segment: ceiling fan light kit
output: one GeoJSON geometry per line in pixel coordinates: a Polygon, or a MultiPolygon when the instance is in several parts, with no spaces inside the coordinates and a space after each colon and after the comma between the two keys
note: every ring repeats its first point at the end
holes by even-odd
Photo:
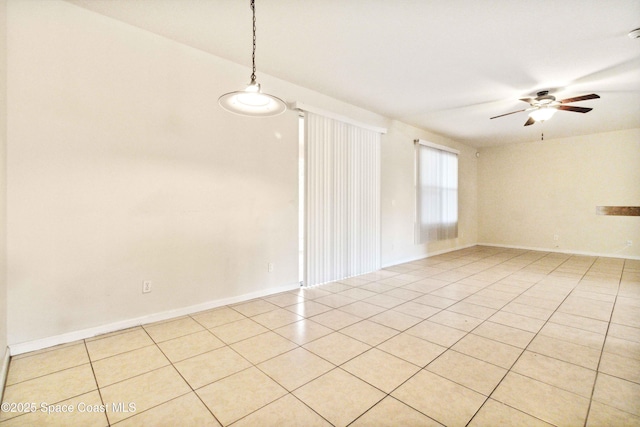
{"type": "Polygon", "coordinates": [[[544,106],[533,110],[529,113],[529,117],[530,117],[537,122],[545,121],[549,119],[558,111],[556,107],[552,106],[544,106]]]}
{"type": "Polygon", "coordinates": [[[250,5],[253,15],[253,44],[251,81],[245,90],[226,93],[219,97],[218,101],[220,106],[227,111],[240,115],[254,117],[266,117],[279,115],[287,109],[286,104],[283,100],[275,96],[267,94],[261,92],[261,86],[257,83],[256,78],[255,51],[256,53],[256,27],[255,0],[250,0],[250,5]]]}

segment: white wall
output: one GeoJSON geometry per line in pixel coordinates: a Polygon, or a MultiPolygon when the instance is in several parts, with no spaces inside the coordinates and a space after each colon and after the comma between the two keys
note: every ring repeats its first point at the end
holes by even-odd
{"type": "MultiPolygon", "coordinates": [[[[64,2],[8,0],[8,126],[7,161],[8,341],[13,345],[99,327],[154,314],[297,285],[297,185],[298,117],[295,110],[269,119],[242,118],[223,111],[216,102],[220,94],[245,87],[251,70],[64,2]],[[153,292],[141,294],[142,280],[152,280],[153,292]],[[273,273],[266,271],[269,261],[276,265],[273,273]]],[[[382,117],[262,74],[258,78],[266,90],[290,101],[300,101],[378,125],[386,123],[382,117]]]]}
{"type": "Polygon", "coordinates": [[[479,163],[479,241],[484,243],[624,257],[640,257],[640,217],[596,216],[596,206],[640,206],[640,129],[627,130],[528,143],[482,148],[479,163]],[[632,240],[633,246],[626,246],[626,240],[632,240]]]}
{"type": "Polygon", "coordinates": [[[475,149],[447,138],[411,126],[394,120],[390,125],[387,134],[382,137],[381,228],[381,259],[383,267],[474,244],[477,240],[477,161],[475,149]],[[416,211],[415,174],[415,151],[413,140],[422,139],[460,150],[459,159],[459,237],[455,239],[428,243],[421,245],[415,244],[414,233],[414,224],[416,211]]]}

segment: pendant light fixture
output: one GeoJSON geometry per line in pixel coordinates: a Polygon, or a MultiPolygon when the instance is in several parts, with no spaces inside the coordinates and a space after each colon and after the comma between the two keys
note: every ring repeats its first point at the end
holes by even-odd
{"type": "Polygon", "coordinates": [[[251,81],[245,90],[227,93],[221,96],[218,101],[221,107],[226,110],[233,113],[245,116],[258,117],[265,117],[278,115],[284,112],[287,108],[285,102],[280,98],[267,94],[262,93],[260,85],[256,80],[256,67],[255,63],[256,41],[256,25],[255,0],[250,0],[250,5],[253,15],[253,44],[251,81]]]}

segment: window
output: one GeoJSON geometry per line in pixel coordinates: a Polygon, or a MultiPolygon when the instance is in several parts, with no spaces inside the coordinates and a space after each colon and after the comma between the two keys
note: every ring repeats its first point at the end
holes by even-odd
{"type": "Polygon", "coordinates": [[[416,140],[416,184],[417,204],[416,239],[417,243],[424,243],[434,241],[458,238],[458,151],[450,148],[420,140],[416,140]]]}

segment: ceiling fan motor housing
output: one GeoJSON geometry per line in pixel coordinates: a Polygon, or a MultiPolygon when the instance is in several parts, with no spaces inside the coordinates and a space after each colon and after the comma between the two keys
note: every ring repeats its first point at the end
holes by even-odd
{"type": "Polygon", "coordinates": [[[532,104],[532,105],[537,106],[548,106],[553,103],[557,99],[553,96],[548,94],[550,92],[546,91],[542,91],[537,93],[538,96],[537,96],[532,104]]]}

